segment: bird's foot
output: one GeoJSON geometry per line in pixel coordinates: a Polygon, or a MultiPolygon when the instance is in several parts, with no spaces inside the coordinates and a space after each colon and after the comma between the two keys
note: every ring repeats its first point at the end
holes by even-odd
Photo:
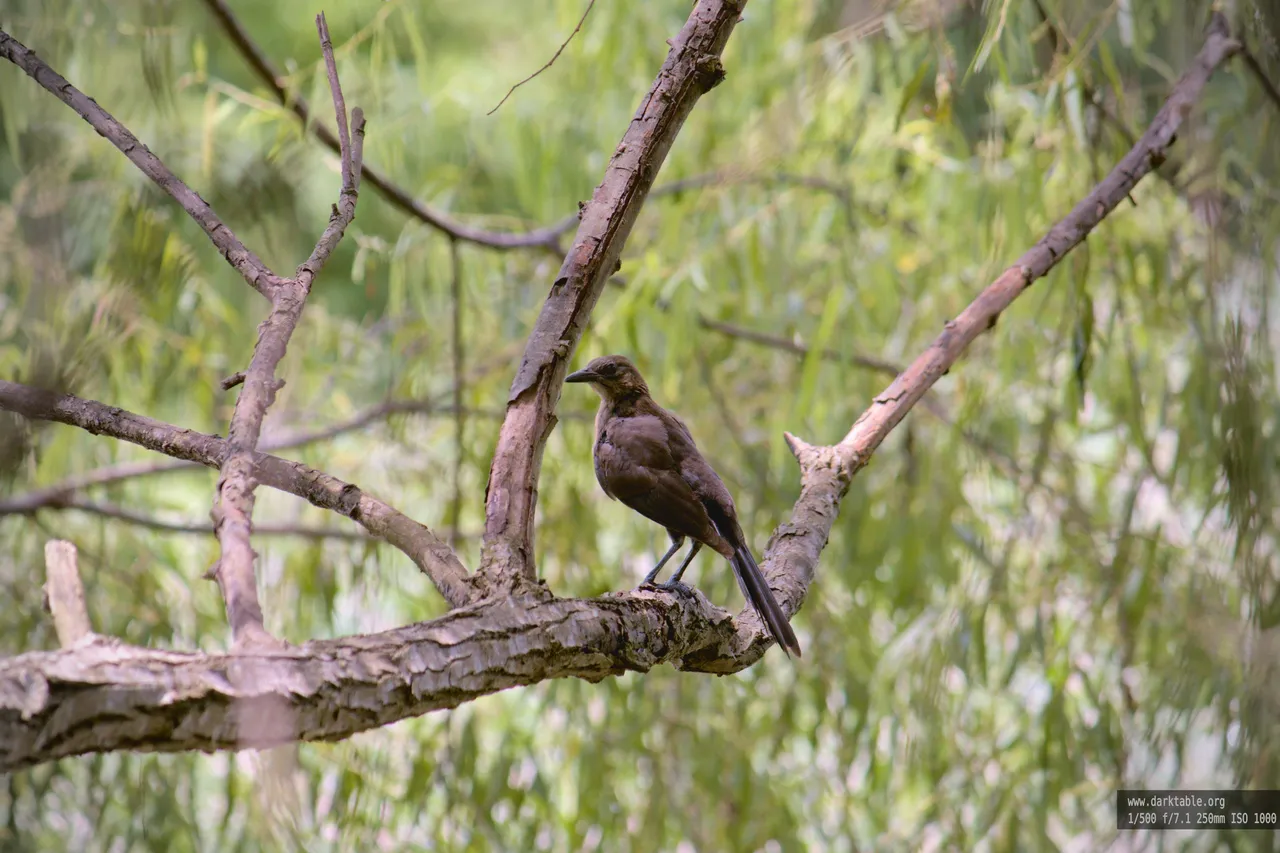
{"type": "Polygon", "coordinates": [[[672,579],[660,584],[656,584],[657,588],[669,591],[678,592],[682,594],[692,594],[693,590],[691,586],[682,582],[677,579],[672,579]]]}

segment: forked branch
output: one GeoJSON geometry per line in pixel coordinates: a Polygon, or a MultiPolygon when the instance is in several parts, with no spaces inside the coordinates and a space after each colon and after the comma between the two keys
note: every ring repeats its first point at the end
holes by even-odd
{"type": "Polygon", "coordinates": [[[725,76],[719,57],[742,12],[743,3],[726,0],[699,0],[680,33],[673,40],[664,64],[606,167],[604,178],[585,207],[574,242],[556,278],[529,339],[508,397],[507,414],[501,429],[488,480],[482,575],[500,592],[534,585],[534,510],[543,451],[552,428],[567,366],[608,277],[618,270],[621,252],[647,195],[673,141],[698,99],[725,76]]]}
{"type": "Polygon", "coordinates": [[[359,108],[354,113],[355,140],[352,144],[345,104],[337,74],[331,39],[323,13],[315,19],[339,126],[342,184],[339,201],[314,249],[293,278],[282,282],[272,293],[272,311],[259,328],[259,334],[230,423],[228,441],[230,451],[221,468],[212,515],[222,555],[211,573],[221,587],[236,646],[268,640],[258,599],[250,534],[256,484],[253,459],[267,409],[273,404],[279,385],[274,373],[284,356],[314,281],[355,215],[365,125],[359,108]]]}

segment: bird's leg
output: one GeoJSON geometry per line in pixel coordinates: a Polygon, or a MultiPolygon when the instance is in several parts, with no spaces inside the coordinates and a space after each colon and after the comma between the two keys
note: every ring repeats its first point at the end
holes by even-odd
{"type": "Polygon", "coordinates": [[[655,567],[647,574],[640,584],[641,587],[652,585],[657,575],[669,560],[684,543],[686,537],[680,536],[672,536],[672,545],[659,561],[655,567]]]}
{"type": "Polygon", "coordinates": [[[684,572],[703,546],[703,542],[695,541],[684,561],[668,581],[661,585],[665,588],[671,588],[681,586],[680,579],[684,572]]]}

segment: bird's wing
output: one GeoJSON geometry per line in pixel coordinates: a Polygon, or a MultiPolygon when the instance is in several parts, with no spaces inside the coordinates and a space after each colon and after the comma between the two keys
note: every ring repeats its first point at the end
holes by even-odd
{"type": "Polygon", "coordinates": [[[718,537],[704,506],[682,474],[681,467],[673,456],[667,426],[661,418],[648,414],[611,419],[599,436],[595,456],[597,478],[607,494],[671,531],[712,544],[718,537]]]}
{"type": "Polygon", "coordinates": [[[687,427],[678,417],[664,410],[657,415],[666,423],[672,457],[680,471],[682,478],[699,501],[719,534],[735,549],[744,542],[736,517],[736,510],[732,496],[716,472],[698,450],[687,427]]]}

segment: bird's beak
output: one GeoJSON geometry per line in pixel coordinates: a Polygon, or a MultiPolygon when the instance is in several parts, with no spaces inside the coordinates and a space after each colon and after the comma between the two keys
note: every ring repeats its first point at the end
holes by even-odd
{"type": "Polygon", "coordinates": [[[595,381],[599,378],[597,374],[590,370],[585,368],[568,375],[565,380],[566,383],[578,383],[591,382],[595,381]]]}

